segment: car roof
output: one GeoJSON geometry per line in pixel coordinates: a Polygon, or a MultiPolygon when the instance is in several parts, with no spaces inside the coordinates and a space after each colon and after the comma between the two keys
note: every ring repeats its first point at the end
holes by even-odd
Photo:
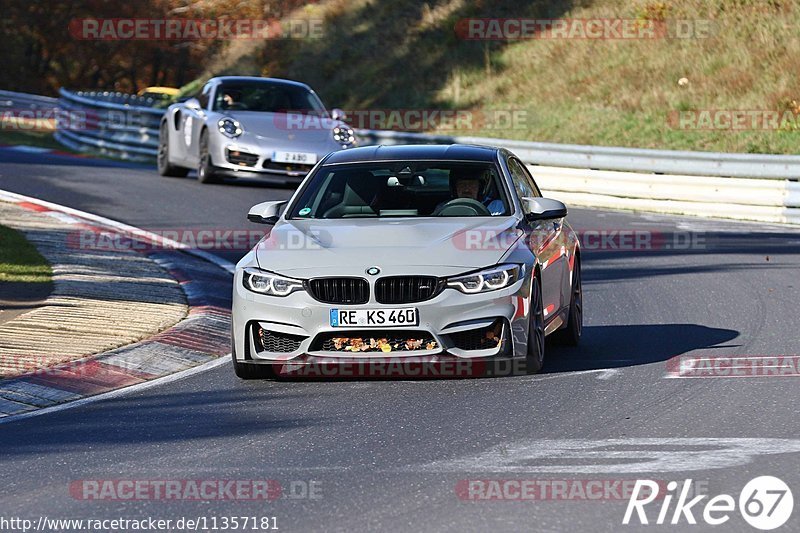
{"type": "Polygon", "coordinates": [[[332,153],[323,163],[330,164],[351,163],[371,161],[437,160],[447,160],[480,161],[491,162],[495,161],[498,148],[485,146],[457,144],[427,144],[423,145],[392,145],[388,146],[382,145],[353,148],[332,153]]]}
{"type": "Polygon", "coordinates": [[[223,83],[228,82],[260,82],[277,83],[302,87],[310,90],[311,89],[307,84],[297,81],[278,78],[271,78],[251,76],[220,76],[209,79],[209,82],[219,82],[223,83]]]}

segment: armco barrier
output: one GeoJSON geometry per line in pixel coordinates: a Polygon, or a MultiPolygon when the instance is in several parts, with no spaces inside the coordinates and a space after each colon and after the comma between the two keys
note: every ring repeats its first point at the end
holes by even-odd
{"type": "Polygon", "coordinates": [[[56,140],[74,150],[94,152],[130,160],[152,160],[157,155],[160,118],[164,115],[164,109],[152,108],[153,100],[120,93],[100,92],[74,92],[62,88],[60,94],[56,140]]]}
{"type": "Polygon", "coordinates": [[[789,156],[633,149],[627,148],[556,144],[476,137],[433,135],[390,131],[358,130],[359,137],[369,144],[463,143],[504,147],[514,152],[528,166],[541,188],[549,195],[572,205],[728,218],[778,223],[800,223],[800,156],[789,156]]]}
{"type": "Polygon", "coordinates": [[[797,181],[784,179],[764,179],[655,174],[592,170],[528,165],[539,185],[548,195],[559,199],[570,205],[597,207],[700,216],[707,216],[767,222],[800,224],[800,185],[797,181]]]}
{"type": "Polygon", "coordinates": [[[800,179],[800,156],[753,154],[742,154],[640,149],[547,143],[481,137],[433,135],[392,131],[358,130],[359,136],[370,144],[418,144],[431,142],[448,144],[457,143],[501,146],[511,150],[524,161],[544,165],[574,168],[689,175],[757,178],[800,179]]]}
{"type": "Polygon", "coordinates": [[[55,98],[37,95],[0,90],[0,113],[4,113],[8,111],[39,110],[55,109],[59,101],[55,98]]]}
{"type": "MultiPolygon", "coordinates": [[[[476,137],[453,136],[372,130],[357,130],[363,144],[381,144],[462,143],[501,146],[512,150],[529,166],[541,187],[548,194],[573,205],[628,209],[784,223],[800,223],[800,156],[744,154],[654,150],[557,144],[476,137]]],[[[62,89],[59,103],[63,124],[70,124],[69,113],[85,116],[90,127],[80,129],[59,127],[56,138],[73,149],[97,151],[127,159],[154,158],[157,152],[158,126],[164,110],[148,107],[152,103],[118,93],[77,93],[62,89]]]]}

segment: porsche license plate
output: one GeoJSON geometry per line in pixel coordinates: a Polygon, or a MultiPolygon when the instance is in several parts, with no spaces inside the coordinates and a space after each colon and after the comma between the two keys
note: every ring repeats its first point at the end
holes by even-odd
{"type": "Polygon", "coordinates": [[[317,162],[317,157],[315,153],[294,152],[278,151],[274,151],[272,157],[272,161],[276,163],[284,163],[307,164],[312,165],[317,162]]]}
{"type": "Polygon", "coordinates": [[[404,326],[418,326],[418,314],[416,308],[401,308],[399,309],[371,309],[352,310],[330,309],[330,323],[331,327],[344,327],[348,326],[369,327],[404,326]]]}

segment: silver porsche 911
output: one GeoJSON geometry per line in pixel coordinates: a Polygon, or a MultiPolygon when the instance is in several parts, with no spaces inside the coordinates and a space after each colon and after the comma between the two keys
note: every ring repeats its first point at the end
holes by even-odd
{"type": "Polygon", "coordinates": [[[458,145],[368,146],[330,154],[318,163],[289,201],[260,203],[250,210],[249,220],[272,225],[270,233],[236,265],[232,314],[232,355],[236,375],[245,379],[289,374],[304,364],[397,361],[507,362],[535,373],[544,365],[545,336],[552,334],[567,344],[578,344],[582,326],[582,298],[579,240],[565,220],[567,209],[563,203],[543,197],[525,165],[506,149],[458,145]]]}
{"type": "Polygon", "coordinates": [[[298,183],[318,161],[331,152],[356,146],[354,131],[341,120],[345,116],[338,108],[329,113],[311,88],[299,82],[268,78],[230,76],[213,78],[206,83],[197,97],[170,106],[161,121],[157,162],[159,173],[164,176],[186,177],[190,169],[196,169],[198,180],[203,183],[217,182],[226,177],[264,177],[274,181],[298,183]]]}

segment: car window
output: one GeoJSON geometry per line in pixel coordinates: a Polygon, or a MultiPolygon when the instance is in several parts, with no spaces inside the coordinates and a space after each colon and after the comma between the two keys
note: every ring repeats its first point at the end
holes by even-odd
{"type": "Polygon", "coordinates": [[[514,161],[517,162],[523,174],[531,188],[535,193],[534,197],[542,197],[541,192],[532,175],[525,164],[515,158],[514,157],[514,161]]]}
{"type": "Polygon", "coordinates": [[[220,111],[248,111],[282,113],[290,112],[326,116],[327,112],[315,94],[305,87],[288,84],[265,81],[230,81],[219,85],[214,98],[213,110],[220,111]]]}
{"type": "Polygon", "coordinates": [[[529,213],[525,206],[521,201],[523,197],[534,197],[541,196],[528,179],[520,163],[515,158],[511,157],[507,161],[508,168],[511,175],[515,190],[523,209],[523,213],[529,213]]]}
{"type": "Polygon", "coordinates": [[[496,165],[491,163],[417,161],[377,162],[323,166],[313,175],[290,211],[289,218],[309,219],[381,217],[459,217],[508,215],[509,207],[496,165]]]}
{"type": "Polygon", "coordinates": [[[212,87],[212,83],[207,83],[203,88],[201,92],[197,97],[202,109],[206,109],[208,108],[210,92],[212,87]]]}

